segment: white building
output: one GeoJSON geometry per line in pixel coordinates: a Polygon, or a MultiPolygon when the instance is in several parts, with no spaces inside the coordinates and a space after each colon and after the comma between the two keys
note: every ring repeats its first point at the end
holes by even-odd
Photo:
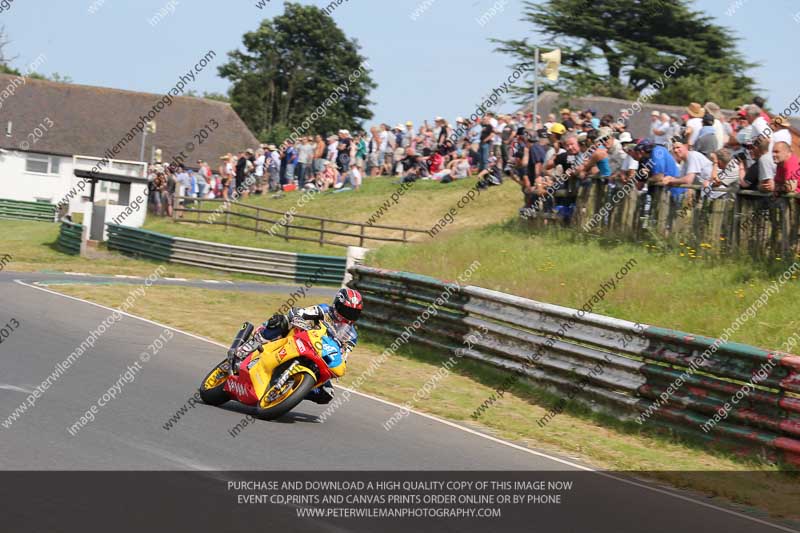
{"type": "MultiPolygon", "coordinates": [[[[258,141],[228,103],[190,97],[170,97],[171,104],[164,105],[165,95],[152,94],[31,79],[0,73],[0,88],[14,88],[0,94],[0,198],[68,205],[69,213],[86,212],[91,190],[84,180],[73,175],[76,169],[90,170],[101,160],[105,160],[100,172],[139,178],[130,184],[129,203],[146,192],[147,166],[159,149],[164,162],[179,162],[190,168],[196,168],[198,160],[207,160],[214,168],[220,156],[259,146],[258,141]],[[156,123],[155,133],[144,133],[136,128],[144,120],[151,120],[156,123]],[[83,190],[77,189],[83,182],[83,190]]],[[[127,205],[118,205],[120,183],[99,181],[95,191],[95,204],[115,206],[110,211],[124,211],[127,205]]],[[[145,215],[136,213],[125,224],[139,226],[145,215]]]]}

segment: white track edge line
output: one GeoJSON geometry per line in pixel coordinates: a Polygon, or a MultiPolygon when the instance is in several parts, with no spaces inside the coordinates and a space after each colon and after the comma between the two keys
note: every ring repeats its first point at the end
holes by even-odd
{"type": "Polygon", "coordinates": [[[605,471],[595,469],[552,456],[545,453],[509,442],[430,414],[422,412],[367,394],[345,387],[337,385],[337,387],[378,402],[393,406],[466,432],[527,453],[535,455],[585,471],[589,472],[630,485],[649,490],[732,515],[741,518],[788,532],[793,533],[798,533],[796,529],[791,529],[728,509],[696,500],[684,495],[635,481],[613,475],[605,471]]]}
{"type": "MultiPolygon", "coordinates": [[[[791,533],[798,533],[798,531],[732,510],[696,500],[683,495],[634,481],[612,475],[606,472],[581,465],[503,440],[441,418],[412,409],[407,410],[412,413],[477,436],[527,453],[541,457],[585,471],[594,473],[623,483],[652,491],[721,512],[756,523],[791,533]]],[[[218,342],[148,319],[117,310],[107,306],[26,283],[21,280],[14,280],[17,284],[101,308],[106,310],[119,312],[120,314],[175,331],[189,337],[225,348],[226,346],[218,342]]],[[[344,387],[338,387],[368,399],[403,409],[408,409],[398,404],[344,387]]]]}

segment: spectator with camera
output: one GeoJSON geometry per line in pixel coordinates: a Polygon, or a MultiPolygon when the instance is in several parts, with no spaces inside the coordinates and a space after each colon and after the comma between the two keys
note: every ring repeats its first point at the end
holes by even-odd
{"type": "Polygon", "coordinates": [[[748,167],[744,176],[740,182],[740,185],[743,190],[761,190],[768,191],[771,187],[771,183],[775,176],[776,168],[771,151],[771,142],[769,138],[763,136],[758,138],[754,142],[748,140],[751,133],[749,130],[746,135],[744,145],[749,155],[749,159],[752,163],[748,167]]]}

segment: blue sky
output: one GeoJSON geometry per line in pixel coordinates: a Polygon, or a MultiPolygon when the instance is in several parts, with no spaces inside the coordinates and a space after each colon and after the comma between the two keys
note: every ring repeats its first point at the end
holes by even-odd
{"type": "MultiPolygon", "coordinates": [[[[42,53],[47,57],[39,71],[67,75],[77,83],[159,93],[167,91],[209,49],[217,51],[217,58],[198,78],[192,88],[198,91],[225,91],[230,84],[217,76],[216,67],[225,62],[227,52],[241,46],[241,35],[257,27],[261,19],[283,12],[282,2],[271,0],[263,10],[255,6],[257,0],[226,2],[203,0],[76,0],[46,3],[40,0],[13,0],[9,8],[0,12],[0,20],[12,41],[9,52],[19,56],[12,64],[22,69],[42,53]],[[172,6],[174,10],[153,27],[148,21],[172,6]]],[[[522,0],[347,0],[331,14],[349,37],[358,39],[379,86],[372,94],[374,120],[393,124],[412,119],[416,124],[440,114],[450,119],[471,113],[481,97],[508,77],[510,59],[494,52],[489,38],[535,38],[529,25],[519,22],[522,0]],[[498,14],[481,25],[478,20],[494,7],[498,14]],[[411,17],[415,9],[427,7],[415,21],[411,17]]],[[[696,0],[695,6],[735,32],[732,37],[748,59],[760,65],[752,73],[774,110],[795,99],[800,90],[800,76],[794,73],[797,63],[793,55],[800,26],[794,19],[800,8],[796,0],[696,0]]],[[[331,0],[309,0],[300,3],[324,6],[331,0]]],[[[517,107],[509,101],[500,110],[510,111],[517,107]]]]}

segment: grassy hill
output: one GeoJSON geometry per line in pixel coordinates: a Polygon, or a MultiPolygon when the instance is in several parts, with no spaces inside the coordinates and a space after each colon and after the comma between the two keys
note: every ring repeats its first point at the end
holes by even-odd
{"type": "MultiPolygon", "coordinates": [[[[442,230],[447,233],[504,221],[515,214],[521,205],[521,195],[516,185],[510,182],[503,186],[484,191],[462,209],[458,209],[457,204],[476,182],[472,179],[446,184],[426,180],[416,182],[399,194],[400,185],[397,178],[367,178],[361,190],[348,192],[327,192],[305,197],[298,191],[287,193],[282,198],[274,198],[270,195],[248,197],[242,201],[249,205],[286,212],[294,208],[297,215],[309,215],[358,223],[384,225],[428,230],[452,208],[458,211],[455,221],[442,230]]],[[[240,245],[298,252],[344,255],[346,248],[296,240],[288,241],[282,238],[240,229],[207,224],[210,214],[186,213],[185,220],[200,220],[199,224],[175,223],[170,219],[149,216],[144,229],[190,238],[240,245]]],[[[334,225],[326,224],[325,228],[351,233],[358,233],[360,227],[353,225],[334,225]]],[[[357,246],[358,239],[332,236],[331,240],[357,246]]],[[[401,232],[384,230],[373,234],[397,238],[401,237],[401,232]]],[[[409,234],[412,240],[425,242],[431,238],[426,234],[409,234]]],[[[319,223],[296,219],[291,224],[319,227],[319,223]]],[[[365,245],[370,248],[379,247],[386,243],[369,240],[365,245]]],[[[202,209],[214,210],[221,204],[205,202],[202,209]]],[[[317,232],[302,232],[301,236],[318,239],[317,232]]],[[[254,220],[238,220],[242,224],[255,227],[254,220]]],[[[234,207],[232,211],[248,213],[253,211],[234,207]]],[[[262,217],[281,217],[262,213],[262,217]]],[[[225,217],[219,216],[216,221],[223,222],[225,217]]],[[[368,235],[377,230],[368,230],[368,235]]]]}
{"type": "MultiPolygon", "coordinates": [[[[533,232],[527,224],[515,220],[465,232],[454,232],[411,247],[382,247],[369,255],[367,264],[390,269],[411,271],[444,279],[454,279],[477,258],[481,264],[469,280],[472,284],[545,302],[576,308],[583,306],[598,289],[602,281],[607,281],[631,259],[635,261],[629,272],[594,310],[599,314],[716,337],[744,312],[783,271],[783,266],[770,273],[745,261],[720,261],[698,250],[694,259],[685,253],[644,244],[619,243],[607,244],[582,238],[569,231],[533,232]]],[[[734,335],[733,340],[767,348],[778,348],[800,328],[800,318],[794,310],[795,303],[800,297],[800,285],[795,274],[767,304],[734,335]]]]}

